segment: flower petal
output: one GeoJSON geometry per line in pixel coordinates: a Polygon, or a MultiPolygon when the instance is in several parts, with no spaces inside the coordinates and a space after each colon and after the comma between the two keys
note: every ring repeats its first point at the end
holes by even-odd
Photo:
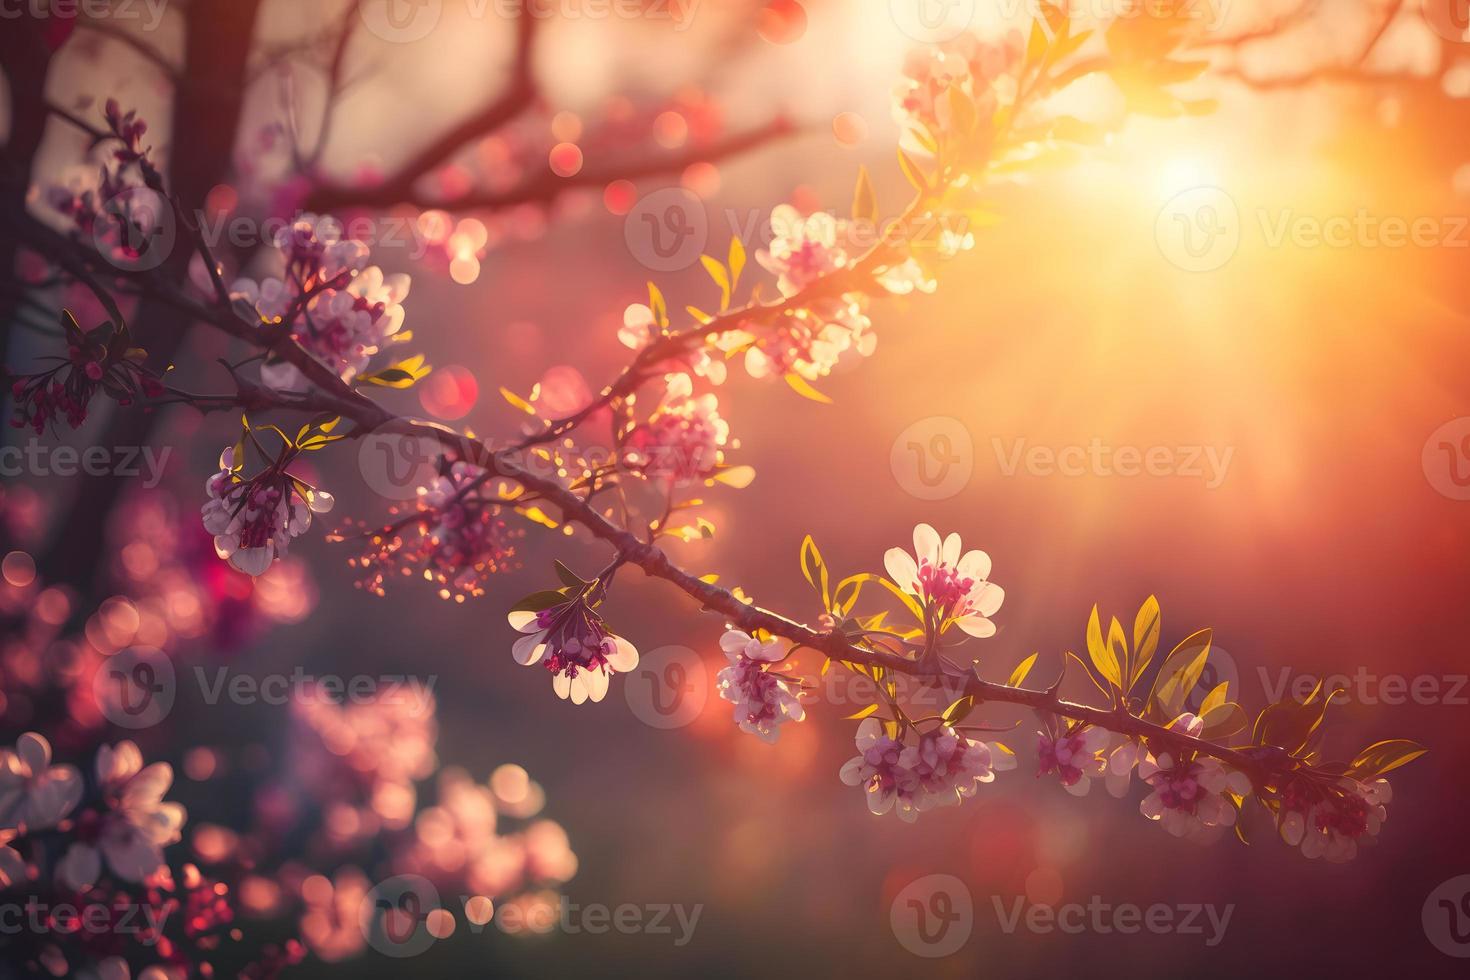
{"type": "Polygon", "coordinates": [[[921,523],[914,529],[914,537],[915,555],[921,565],[926,561],[931,565],[937,565],[940,557],[941,541],[938,532],[930,525],[926,523],[921,523]]]}
{"type": "Polygon", "coordinates": [[[884,557],[885,569],[890,579],[903,591],[914,594],[918,593],[918,568],[913,557],[901,548],[889,548],[884,557]]]}
{"type": "Polygon", "coordinates": [[[526,635],[520,638],[513,644],[512,653],[516,662],[522,665],[532,665],[539,662],[547,647],[544,642],[545,634],[544,630],[536,633],[526,635]]]}

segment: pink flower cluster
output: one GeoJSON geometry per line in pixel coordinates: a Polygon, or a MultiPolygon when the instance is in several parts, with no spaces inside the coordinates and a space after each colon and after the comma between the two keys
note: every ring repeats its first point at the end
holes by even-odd
{"type": "Polygon", "coordinates": [[[437,728],[432,692],[417,684],[390,684],[380,687],[374,697],[343,704],[331,700],[322,691],[301,695],[292,705],[297,750],[291,758],[299,788],[324,808],[327,845],[339,851],[371,837],[382,829],[397,830],[410,826],[417,802],[416,782],[429,776],[435,769],[437,728]]]}
{"type": "Polygon", "coordinates": [[[575,704],[601,701],[606,695],[613,673],[630,673],[638,664],[638,651],[628,639],[612,634],[584,596],[579,596],[538,610],[513,610],[508,617],[511,626],[525,635],[515,642],[512,653],[516,662],[527,666],[542,663],[552,676],[554,691],[559,698],[569,699],[575,704]]]}
{"type": "Polygon", "coordinates": [[[754,735],[771,744],[778,739],[780,725],[785,722],[802,722],[805,718],[805,710],[799,699],[799,690],[793,690],[794,680],[772,672],[769,667],[786,656],[781,643],[774,639],[761,640],[741,630],[729,629],[719,641],[730,663],[718,673],[717,686],[721,698],[734,704],[734,720],[742,731],[754,735]]]}
{"type": "Polygon", "coordinates": [[[1109,734],[1106,730],[1089,726],[1080,726],[1066,732],[1057,734],[1039,733],[1037,776],[1055,773],[1069,793],[1075,796],[1082,796],[1088,793],[1092,779],[1102,776],[1106,769],[1102,754],[1109,740],[1109,734]]]}
{"type": "Polygon", "coordinates": [[[1390,784],[1383,778],[1366,781],[1345,776],[1326,784],[1303,777],[1287,783],[1282,792],[1279,816],[1279,830],[1283,839],[1310,859],[1322,858],[1335,863],[1348,861],[1356,857],[1360,843],[1376,837],[1387,816],[1386,805],[1393,799],[1390,784]]]}
{"type": "Polygon", "coordinates": [[[869,717],[860,724],[855,740],[859,755],[845,763],[839,774],[845,785],[863,786],[870,811],[877,816],[894,810],[905,822],[913,822],[922,811],[955,804],[977,792],[979,783],[994,781],[994,773],[1015,767],[1014,755],[1003,745],[974,741],[946,725],[920,734],[914,746],[885,730],[885,722],[869,717]]]}
{"type": "Polygon", "coordinates": [[[14,428],[30,428],[38,435],[60,418],[75,430],[86,421],[92,399],[103,391],[124,407],[141,398],[155,398],[165,393],[162,384],[143,367],[145,352],[130,345],[126,332],[107,322],[85,333],[77,328],[69,312],[63,316],[68,342],[67,358],[54,358],[60,363],[45,371],[17,377],[11,388],[16,414],[12,421],[14,428]]]}
{"type": "MultiPolygon", "coordinates": [[[[947,93],[953,87],[973,101],[984,128],[998,107],[1013,104],[1016,94],[1016,79],[1024,54],[1024,39],[1018,31],[1011,30],[998,40],[982,40],[972,34],[964,34],[940,45],[928,45],[912,50],[904,67],[904,77],[894,91],[894,108],[897,121],[907,127],[920,126],[935,134],[949,129],[951,122],[947,93]]],[[[906,150],[927,156],[929,151],[922,141],[914,139],[911,127],[902,144],[906,150]]]]}
{"type": "Polygon", "coordinates": [[[647,419],[634,426],[623,439],[623,462],[629,469],[646,477],[657,477],[676,485],[684,485],[707,478],[723,461],[723,448],[729,440],[730,425],[719,414],[717,397],[712,393],[694,396],[690,377],[683,373],[666,376],[664,398],[647,419]]]}
{"type": "Polygon", "coordinates": [[[273,466],[254,478],[244,480],[237,471],[234,447],[229,447],[220,456],[221,470],[206,481],[207,501],[201,509],[204,528],[213,535],[216,553],[238,570],[253,576],[260,576],[278,559],[285,557],[290,540],[309,529],[313,513],[327,513],[335,502],[330,494],[310,488],[273,466]]]}
{"type": "MultiPolygon", "coordinates": [[[[346,381],[356,377],[401,328],[405,316],[401,303],[409,292],[410,278],[405,274],[385,275],[378,266],[367,267],[369,252],[367,244],[342,237],[342,228],[334,218],[307,213],[277,234],[275,244],[285,260],[282,278],[268,277],[258,282],[244,277],[231,284],[232,297],[254,309],[267,323],[285,322],[302,347],[346,381]]],[[[261,367],[262,382],[278,390],[292,390],[305,386],[299,370],[290,363],[269,360],[261,367]]]]}
{"type": "Polygon", "coordinates": [[[103,858],[116,878],[130,882],[143,882],[163,866],[163,848],[179,840],[186,815],[183,805],[162,800],[173,782],[172,767],[162,762],[144,766],[140,750],[129,740],[112,747],[102,746],[96,759],[96,777],[105,805],[100,812],[86,814],[78,823],[78,842],[73,843],[57,866],[58,880],[79,891],[90,887],[101,875],[103,858]]]}

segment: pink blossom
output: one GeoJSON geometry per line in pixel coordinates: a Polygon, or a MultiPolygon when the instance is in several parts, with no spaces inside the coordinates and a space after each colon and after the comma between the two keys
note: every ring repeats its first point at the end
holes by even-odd
{"type": "Polygon", "coordinates": [[[1066,790],[1074,796],[1086,796],[1092,779],[1104,775],[1105,763],[1101,754],[1107,743],[1110,734],[1105,730],[1088,725],[1057,736],[1040,733],[1038,748],[1038,776],[1053,773],[1057,774],[1066,790]]]}
{"type": "Polygon", "coordinates": [[[820,212],[805,216],[787,203],[773,208],[770,218],[772,238],[769,248],[756,251],[756,259],[765,268],[778,277],[778,287],[783,295],[790,296],[848,264],[847,254],[837,243],[838,223],[831,214],[820,212]]]}
{"type": "Polygon", "coordinates": [[[132,741],[123,741],[114,746],[101,746],[96,761],[96,776],[106,807],[96,825],[89,825],[82,841],[74,842],[57,866],[57,877],[67,886],[82,890],[97,880],[104,858],[114,874],[125,881],[142,882],[162,866],[162,848],[179,840],[186,815],[183,805],[162,801],[173,780],[173,770],[166,762],[144,766],[141,753],[132,741]]]}
{"type": "Polygon", "coordinates": [[[678,486],[704,479],[723,462],[723,448],[729,440],[730,425],[719,414],[717,397],[710,392],[694,397],[689,375],[675,374],[666,377],[664,397],[648,419],[634,426],[623,439],[623,462],[631,470],[644,476],[664,478],[678,486]]]}
{"type": "Polygon", "coordinates": [[[80,773],[70,765],[51,765],[51,747],[47,739],[35,732],[25,732],[17,741],[15,750],[0,750],[0,831],[13,830],[29,831],[52,827],[74,809],[80,800],[83,787],[80,773]]]}
{"type": "Polygon", "coordinates": [[[963,553],[960,536],[953,533],[943,540],[935,529],[926,523],[920,523],[914,530],[914,557],[897,547],[885,553],[885,568],[890,578],[899,588],[915,597],[938,617],[941,631],[952,623],[971,636],[983,638],[995,635],[996,627],[989,617],[996,613],[1004,600],[1004,589],[988,581],[992,562],[986,552],[975,550],[963,553]]]}
{"type": "MultiPolygon", "coordinates": [[[[1228,768],[1217,759],[1200,756],[1188,758],[1164,752],[1157,755],[1148,752],[1137,764],[1138,776],[1151,787],[1152,792],[1140,803],[1140,812],[1150,820],[1159,821],[1170,834],[1177,837],[1202,837],[1214,828],[1234,826],[1237,816],[1236,807],[1225,797],[1228,792],[1242,797],[1251,791],[1250,781],[1243,773],[1228,768]]],[[[1204,729],[1202,720],[1191,714],[1184,714],[1169,726],[1191,735],[1197,735],[1204,729]]]]}
{"type": "Polygon", "coordinates": [[[1376,837],[1387,816],[1386,804],[1392,800],[1391,786],[1385,778],[1364,781],[1345,776],[1326,784],[1302,776],[1286,784],[1282,791],[1279,818],[1279,830],[1284,840],[1292,846],[1301,848],[1303,854],[1310,859],[1321,857],[1336,864],[1356,858],[1360,842],[1376,837]]]}
{"type": "Polygon", "coordinates": [[[612,674],[631,672],[638,664],[638,651],[629,641],[610,632],[600,617],[581,596],[537,611],[515,609],[508,616],[511,626],[525,634],[513,646],[513,656],[522,666],[543,663],[552,676],[554,690],[558,697],[580,705],[587,701],[600,702],[606,694],[612,674]]]}
{"type": "Polygon", "coordinates": [[[881,720],[871,717],[863,720],[858,729],[855,742],[859,755],[845,763],[839,774],[843,783],[864,788],[870,813],[881,815],[893,810],[906,822],[916,821],[919,810],[919,801],[925,791],[917,774],[905,764],[905,747],[902,742],[886,733],[881,720]]]}
{"type": "Polygon", "coordinates": [[[776,742],[782,722],[803,722],[806,713],[796,692],[792,690],[793,681],[772,672],[768,667],[787,656],[781,643],[773,638],[762,641],[741,630],[729,629],[719,641],[730,663],[718,673],[717,686],[721,698],[734,704],[734,719],[742,731],[754,735],[769,743],[776,742]]]}
{"type": "Polygon", "coordinates": [[[260,576],[277,560],[285,557],[290,540],[309,530],[313,513],[325,513],[331,510],[335,499],[328,493],[308,487],[274,467],[247,481],[236,472],[235,447],[229,447],[220,456],[221,471],[205,482],[208,499],[201,509],[204,528],[214,536],[216,553],[240,571],[253,576],[260,576]]]}
{"type": "Polygon", "coordinates": [[[918,809],[923,810],[956,804],[977,792],[979,784],[993,781],[997,770],[1015,767],[1014,756],[1001,747],[970,739],[947,725],[922,733],[917,744],[904,748],[900,763],[915,775],[919,783],[918,809]]]}

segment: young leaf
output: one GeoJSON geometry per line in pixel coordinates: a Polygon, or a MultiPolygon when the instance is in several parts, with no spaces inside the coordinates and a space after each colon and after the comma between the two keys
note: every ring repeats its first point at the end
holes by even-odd
{"type": "Polygon", "coordinates": [[[731,281],[728,273],[723,264],[708,255],[701,255],[701,262],[706,271],[721,291],[721,311],[729,307],[731,292],[731,281]]]}
{"type": "Polygon", "coordinates": [[[755,469],[748,465],[739,465],[719,469],[709,478],[713,481],[719,482],[737,489],[743,489],[751,484],[756,475],[755,469]]]}
{"type": "Polygon", "coordinates": [[[904,175],[914,188],[922,193],[927,193],[929,189],[928,183],[918,165],[900,148],[898,155],[901,169],[904,175]]]}
{"type": "Polygon", "coordinates": [[[859,172],[852,205],[852,217],[854,221],[868,223],[875,223],[877,219],[877,207],[876,194],[872,185],[870,176],[866,166],[861,166],[859,172]]]}
{"type": "MultiPolygon", "coordinates": [[[[1092,609],[1087,628],[1086,637],[1090,658],[1099,675],[1107,681],[1115,688],[1121,688],[1121,666],[1112,644],[1112,636],[1105,642],[1102,636],[1097,606],[1092,609]]],[[[1112,627],[1117,628],[1117,623],[1114,619],[1112,627]]]]}
{"type": "Polygon", "coordinates": [[[1374,778],[1415,760],[1427,752],[1425,747],[1409,740],[1386,740],[1373,744],[1366,748],[1355,757],[1348,770],[1349,774],[1361,778],[1374,778]]]}
{"type": "Polygon", "coordinates": [[[954,727],[972,712],[975,706],[975,699],[973,695],[964,695],[953,702],[941,715],[941,720],[944,725],[954,727]]]}
{"type": "Polygon", "coordinates": [[[818,548],[811,535],[805,535],[800,550],[800,563],[806,582],[815,589],[820,589],[824,608],[831,608],[829,588],[829,573],[818,548]]]}
{"type": "Polygon", "coordinates": [[[650,310],[653,314],[656,324],[662,328],[667,328],[668,324],[667,307],[663,296],[659,288],[650,280],[648,284],[650,310]]]}
{"type": "Polygon", "coordinates": [[[815,389],[803,378],[799,375],[794,373],[786,373],[785,379],[789,386],[799,394],[811,400],[825,404],[833,404],[832,399],[815,389]]]}
{"type": "Polygon", "coordinates": [[[1134,650],[1129,689],[1136,683],[1154,658],[1159,640],[1161,628],[1161,613],[1159,603],[1155,596],[1150,595],[1140,608],[1136,617],[1133,632],[1133,642],[1134,650]]]}
{"type": "Polygon", "coordinates": [[[1011,687],[1020,687],[1025,680],[1038,658],[1039,652],[1031,655],[1020,663],[1014,670],[1007,681],[1007,685],[1011,687]]]}
{"type": "Polygon", "coordinates": [[[559,560],[554,560],[554,567],[557,576],[564,586],[572,589],[581,590],[592,584],[592,583],[582,579],[559,560]]]}
{"type": "Polygon", "coordinates": [[[727,257],[727,261],[730,272],[730,288],[732,292],[737,288],[742,273],[746,263],[746,251],[743,243],[738,236],[732,235],[727,257]]]}
{"type": "Polygon", "coordinates": [[[499,389],[501,395],[511,405],[530,415],[536,415],[535,408],[527,401],[514,393],[502,385],[499,389]]]}
{"type": "Polygon", "coordinates": [[[1173,718],[1181,711],[1188,694],[1197,684],[1207,661],[1213,632],[1207,628],[1186,637],[1170,654],[1162,666],[1154,684],[1153,697],[1165,717],[1173,718]]]}

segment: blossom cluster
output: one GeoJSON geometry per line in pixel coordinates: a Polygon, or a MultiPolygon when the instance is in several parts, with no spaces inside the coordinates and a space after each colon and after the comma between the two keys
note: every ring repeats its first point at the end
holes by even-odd
{"type": "Polygon", "coordinates": [[[82,331],[71,312],[64,311],[62,322],[67,341],[67,357],[50,358],[58,363],[49,369],[15,378],[10,389],[16,413],[12,421],[13,428],[31,428],[38,436],[60,419],[75,430],[86,421],[92,400],[102,391],[122,406],[132,405],[136,400],[160,397],[164,392],[163,384],[144,366],[146,351],[132,345],[127,327],[107,322],[86,331],[82,331]]]}
{"type": "MultiPolygon", "coordinates": [[[[254,310],[266,324],[285,323],[297,344],[347,382],[361,374],[375,354],[387,346],[402,327],[405,313],[401,304],[409,292],[410,278],[407,274],[385,274],[379,266],[367,266],[371,251],[365,243],[343,237],[343,227],[334,217],[305,213],[277,232],[274,243],[284,266],[280,276],[260,279],[238,278],[230,287],[232,299],[254,310]]],[[[295,390],[306,385],[296,365],[270,358],[261,368],[262,382],[276,390],[295,390]]]]}
{"type": "Polygon", "coordinates": [[[216,553],[238,570],[252,576],[263,575],[275,561],[285,557],[290,540],[304,533],[311,525],[312,515],[329,512],[335,501],[330,494],[307,486],[275,463],[253,478],[245,479],[239,474],[244,460],[237,460],[238,447],[229,447],[220,456],[220,471],[206,481],[207,502],[201,508],[205,530],[213,535],[216,553]]]}
{"type": "Polygon", "coordinates": [[[877,816],[893,811],[904,821],[913,822],[922,811],[959,803],[977,792],[979,783],[993,782],[996,772],[1015,767],[1014,755],[1004,745],[973,740],[945,724],[918,735],[916,743],[909,743],[890,725],[876,718],[866,718],[858,727],[855,743],[859,754],[844,765],[838,775],[844,784],[862,787],[870,811],[877,816]]]}
{"type": "Polygon", "coordinates": [[[774,743],[779,735],[779,726],[785,722],[802,722],[805,717],[798,684],[793,678],[776,673],[770,668],[786,656],[783,645],[773,638],[754,637],[742,630],[730,629],[722,636],[720,643],[730,663],[717,676],[717,689],[722,699],[735,704],[734,719],[741,731],[754,735],[769,743],[774,743]]]}
{"type": "Polygon", "coordinates": [[[724,462],[723,449],[729,441],[730,426],[719,414],[717,397],[711,392],[695,396],[690,378],[684,373],[666,377],[664,397],[646,419],[637,423],[623,438],[623,462],[626,468],[647,478],[658,478],[682,485],[705,479],[724,462]]]}
{"type": "Polygon", "coordinates": [[[613,674],[630,672],[637,667],[639,656],[636,647],[625,638],[611,632],[588,595],[591,585],[587,589],[575,591],[570,599],[550,592],[546,604],[534,603],[538,608],[517,608],[509,614],[509,624],[523,635],[514,643],[512,653],[516,662],[526,666],[541,664],[551,674],[555,695],[576,704],[599,702],[605,697],[613,674]]]}
{"type": "MultiPolygon", "coordinates": [[[[463,461],[441,462],[441,473],[425,486],[416,488],[414,500],[390,509],[391,523],[374,529],[359,528],[353,537],[362,543],[362,550],[347,563],[359,572],[358,586],[378,596],[386,595],[386,582],[395,577],[419,576],[438,586],[441,598],[459,600],[484,594],[487,578],[515,566],[517,538],[524,533],[506,521],[507,506],[500,490],[504,481],[492,481],[485,469],[463,461]]],[[[332,540],[348,540],[346,531],[335,532],[332,540]]]]}

